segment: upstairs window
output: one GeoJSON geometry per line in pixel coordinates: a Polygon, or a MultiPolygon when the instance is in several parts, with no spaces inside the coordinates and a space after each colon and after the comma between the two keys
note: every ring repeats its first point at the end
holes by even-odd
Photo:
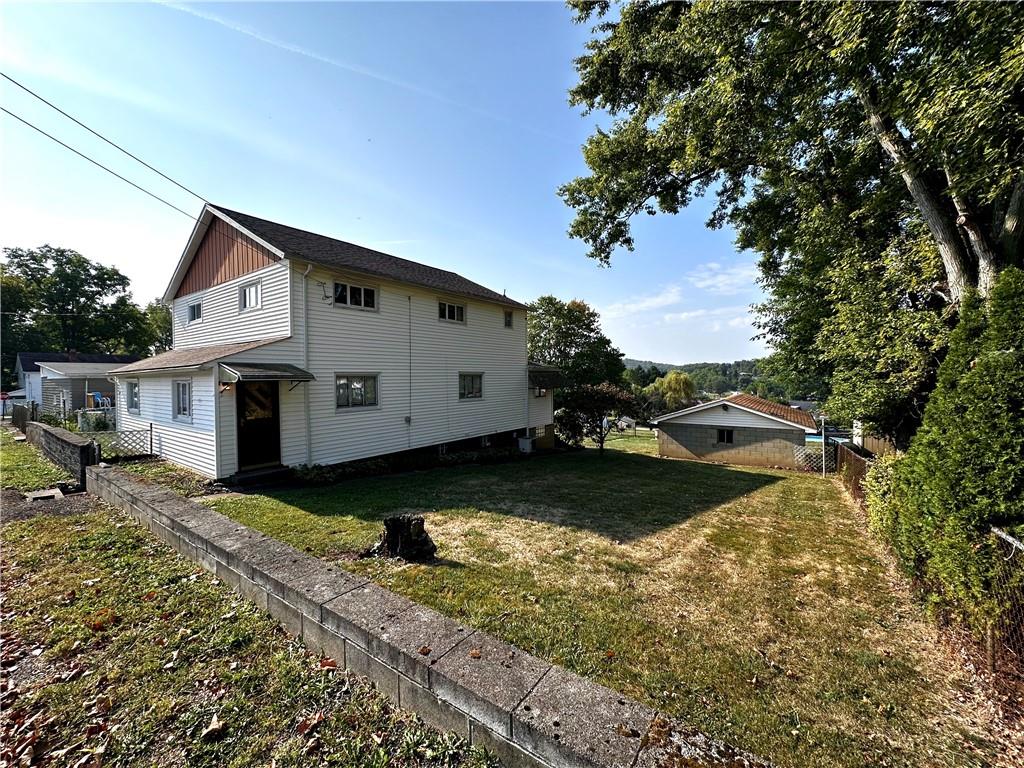
{"type": "Polygon", "coordinates": [[[504,327],[509,328],[513,328],[513,319],[514,315],[512,310],[504,310],[504,327]]]}
{"type": "Polygon", "coordinates": [[[196,322],[202,319],[202,302],[197,302],[188,305],[188,323],[196,322]]]}
{"type": "Polygon", "coordinates": [[[357,285],[348,283],[336,282],[334,286],[334,305],[345,306],[363,309],[377,309],[377,288],[357,285]]]}
{"type": "Polygon", "coordinates": [[[336,407],[342,408],[378,406],[378,375],[365,375],[337,374],[336,379],[336,407]]]}
{"type": "Polygon", "coordinates": [[[191,422],[192,418],[192,384],[191,380],[178,380],[173,382],[173,418],[177,420],[191,422]]]}
{"type": "Polygon", "coordinates": [[[438,312],[439,320],[461,323],[465,323],[465,306],[463,305],[440,301],[438,302],[438,312]]]}
{"type": "Polygon", "coordinates": [[[140,385],[138,380],[129,380],[126,384],[126,405],[128,412],[138,414],[140,410],[140,385]]]}
{"type": "Polygon", "coordinates": [[[482,374],[471,373],[459,374],[459,399],[478,399],[482,398],[482,374]]]}
{"type": "Polygon", "coordinates": [[[258,281],[241,286],[239,290],[239,310],[244,311],[259,308],[261,304],[261,285],[258,281]]]}
{"type": "Polygon", "coordinates": [[[717,443],[722,444],[733,444],[734,440],[733,429],[718,429],[717,443]]]}

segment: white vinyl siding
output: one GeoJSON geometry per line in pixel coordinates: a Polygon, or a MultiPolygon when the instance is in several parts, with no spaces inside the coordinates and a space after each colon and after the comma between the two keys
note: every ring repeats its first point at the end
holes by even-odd
{"type": "Polygon", "coordinates": [[[172,318],[175,349],[243,342],[290,335],[289,264],[284,261],[235,279],[174,300],[172,310],[172,318]],[[241,310],[241,288],[258,282],[258,306],[241,310]],[[188,306],[198,301],[202,303],[202,322],[188,323],[188,306]]]}
{"type": "Polygon", "coordinates": [[[116,408],[118,429],[126,430],[148,430],[152,423],[154,452],[167,460],[190,468],[208,477],[217,477],[214,423],[214,407],[215,387],[213,373],[209,371],[190,371],[192,422],[177,421],[173,417],[173,383],[183,378],[182,374],[151,375],[140,374],[137,379],[139,386],[139,413],[128,413],[126,386],[128,380],[120,376],[117,380],[116,408]]]}
{"type": "Polygon", "coordinates": [[[539,397],[535,396],[537,391],[534,387],[530,392],[529,403],[529,426],[534,427],[548,425],[553,423],[553,396],[551,390],[547,390],[543,396],[539,397]]]}

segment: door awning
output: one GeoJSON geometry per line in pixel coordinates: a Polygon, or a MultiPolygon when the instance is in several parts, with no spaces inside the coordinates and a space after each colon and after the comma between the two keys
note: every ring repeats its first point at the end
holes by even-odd
{"type": "Polygon", "coordinates": [[[279,381],[306,382],[316,380],[312,374],[292,364],[255,363],[230,362],[232,363],[220,363],[221,374],[220,378],[222,382],[255,381],[279,381]]]}
{"type": "Polygon", "coordinates": [[[547,365],[531,362],[528,365],[528,373],[529,383],[531,387],[547,389],[559,388],[564,386],[564,375],[559,367],[551,365],[547,365]]]}

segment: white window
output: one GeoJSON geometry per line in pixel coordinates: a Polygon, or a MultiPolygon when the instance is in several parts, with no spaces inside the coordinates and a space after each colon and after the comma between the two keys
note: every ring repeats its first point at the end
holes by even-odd
{"type": "Polygon", "coordinates": [[[504,310],[504,327],[509,328],[513,328],[513,319],[514,315],[512,310],[504,310]]]}
{"type": "Polygon", "coordinates": [[[438,312],[439,320],[461,323],[465,322],[465,305],[451,303],[443,301],[439,301],[438,306],[438,312]]]}
{"type": "Polygon", "coordinates": [[[192,384],[191,380],[177,380],[173,382],[173,419],[191,422],[192,418],[192,384]]]}
{"type": "Polygon", "coordinates": [[[377,288],[361,285],[356,285],[349,283],[335,282],[334,287],[334,304],[338,306],[344,306],[370,310],[377,310],[377,288]]]}
{"type": "Polygon", "coordinates": [[[128,380],[126,384],[126,404],[128,412],[138,414],[140,411],[140,384],[138,380],[128,380]]]}
{"type": "Polygon", "coordinates": [[[378,406],[378,374],[336,374],[336,407],[342,408],[378,406]]]}
{"type": "Polygon", "coordinates": [[[188,323],[196,322],[202,319],[202,302],[197,302],[188,305],[188,323]]]}
{"type": "Polygon", "coordinates": [[[540,398],[546,397],[548,393],[548,389],[541,387],[536,387],[534,390],[534,396],[540,398]]]}
{"type": "Polygon", "coordinates": [[[482,398],[482,374],[476,373],[459,373],[459,399],[477,399],[482,398]]]}
{"type": "Polygon", "coordinates": [[[258,281],[241,286],[239,290],[239,310],[244,311],[259,308],[261,304],[261,283],[258,281]]]}

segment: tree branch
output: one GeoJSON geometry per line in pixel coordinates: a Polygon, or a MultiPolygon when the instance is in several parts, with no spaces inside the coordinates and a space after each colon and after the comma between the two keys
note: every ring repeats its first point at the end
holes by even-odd
{"type": "Polygon", "coordinates": [[[1009,200],[999,236],[1001,250],[1004,264],[1011,264],[1020,265],[1022,261],[1021,245],[1024,238],[1024,172],[1019,176],[1009,200]]]}
{"type": "Polygon", "coordinates": [[[938,249],[943,262],[952,301],[958,304],[968,285],[966,255],[959,234],[954,224],[947,219],[941,208],[938,197],[929,186],[921,174],[914,166],[909,148],[904,138],[896,129],[891,127],[872,97],[867,86],[858,80],[854,86],[876,138],[895,164],[924,220],[938,249]]]}
{"type": "Polygon", "coordinates": [[[949,192],[958,215],[956,223],[964,230],[968,242],[978,261],[978,291],[983,296],[987,296],[994,283],[998,270],[998,254],[979,225],[965,198],[957,191],[953,175],[948,163],[944,163],[944,169],[949,187],[949,192]]]}

